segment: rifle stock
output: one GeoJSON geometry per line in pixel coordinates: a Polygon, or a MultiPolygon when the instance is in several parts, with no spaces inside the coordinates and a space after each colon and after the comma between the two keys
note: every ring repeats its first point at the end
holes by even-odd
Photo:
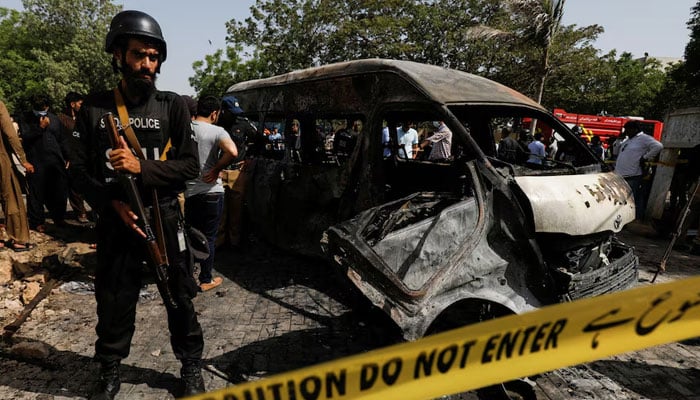
{"type": "MultiPolygon", "coordinates": [[[[129,205],[138,218],[136,222],[139,226],[146,236],[145,241],[147,252],[154,266],[156,274],[156,283],[164,297],[164,301],[168,302],[171,307],[177,308],[177,303],[172,294],[168,285],[168,261],[164,241],[160,211],[157,196],[154,189],[153,198],[154,218],[155,222],[160,229],[158,233],[160,237],[156,236],[149,222],[136,180],[135,176],[129,173],[117,172],[118,181],[127,194],[129,205]]],[[[117,126],[114,117],[112,113],[106,113],[101,118],[107,129],[110,142],[113,149],[122,148],[122,144],[117,126]]]]}

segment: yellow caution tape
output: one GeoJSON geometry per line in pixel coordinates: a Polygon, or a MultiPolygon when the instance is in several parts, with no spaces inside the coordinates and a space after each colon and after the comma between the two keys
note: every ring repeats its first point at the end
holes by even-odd
{"type": "Polygon", "coordinates": [[[407,343],[400,344],[344,358],[195,396],[189,399],[211,400],[362,399],[427,399],[470,390],[647,347],[700,336],[700,276],[669,283],[656,285],[545,307],[530,313],[510,316],[460,328],[407,343]]]}

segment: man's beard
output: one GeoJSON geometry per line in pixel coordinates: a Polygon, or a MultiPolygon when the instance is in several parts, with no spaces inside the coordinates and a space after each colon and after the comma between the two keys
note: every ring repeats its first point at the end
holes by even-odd
{"type": "Polygon", "coordinates": [[[133,71],[128,67],[123,69],[123,74],[128,90],[135,94],[135,95],[144,97],[149,95],[155,90],[156,74],[151,74],[146,70],[133,71]],[[144,75],[149,75],[150,79],[142,77],[144,75]]]}

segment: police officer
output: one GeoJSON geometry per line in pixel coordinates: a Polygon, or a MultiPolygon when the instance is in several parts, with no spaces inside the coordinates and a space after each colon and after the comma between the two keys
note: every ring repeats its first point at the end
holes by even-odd
{"type": "Polygon", "coordinates": [[[221,113],[216,123],[227,131],[235,144],[238,151],[238,155],[224,172],[223,184],[225,189],[223,212],[218,230],[217,245],[227,244],[242,249],[241,243],[245,237],[245,229],[243,213],[245,194],[248,185],[249,175],[245,173],[246,166],[250,161],[246,155],[249,148],[254,155],[255,148],[252,143],[258,133],[255,126],[246,118],[241,115],[245,112],[240,106],[237,98],[229,94],[222,97],[221,108],[221,113]]]}
{"type": "Polygon", "coordinates": [[[176,357],[182,364],[183,396],[204,392],[200,363],[203,347],[203,335],[191,300],[199,289],[193,278],[188,246],[183,233],[183,224],[176,197],[184,188],[184,181],[198,177],[199,170],[198,156],[186,103],[175,93],[158,91],[155,87],[156,76],[167,55],[166,44],[159,25],[151,16],[139,11],[122,11],[113,18],[106,39],[106,51],[112,54],[112,67],[122,75],[116,90],[93,93],[87,97],[79,114],[76,130],[78,134],[73,148],[71,173],[88,201],[98,211],[97,234],[97,251],[98,265],[95,277],[98,322],[96,329],[95,359],[101,364],[99,382],[92,399],[113,399],[120,387],[119,363],[128,356],[135,327],[135,314],[144,263],[149,263],[142,232],[128,203],[126,193],[116,182],[116,173],[128,173],[136,176],[145,205],[152,205],[150,194],[153,188],[157,188],[169,264],[168,293],[159,287],[166,307],[171,346],[176,357]],[[117,90],[125,104],[129,120],[146,158],[138,159],[122,136],[122,148],[112,149],[101,117],[108,112],[118,115],[117,90]],[[164,162],[159,159],[169,141],[172,145],[164,162]]]}
{"type": "Polygon", "coordinates": [[[222,127],[228,132],[235,144],[239,152],[233,164],[238,164],[246,158],[246,150],[249,144],[253,139],[256,134],[256,129],[249,120],[241,115],[244,111],[240,106],[237,98],[231,95],[224,95],[221,104],[221,114],[216,124],[222,127]]]}

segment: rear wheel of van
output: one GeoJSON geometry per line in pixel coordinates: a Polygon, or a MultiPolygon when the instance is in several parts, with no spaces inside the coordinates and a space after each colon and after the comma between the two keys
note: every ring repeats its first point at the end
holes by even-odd
{"type": "MultiPolygon", "coordinates": [[[[510,310],[498,304],[492,303],[469,301],[464,301],[448,308],[436,319],[426,333],[427,336],[511,314],[510,310]]],[[[458,393],[437,398],[443,400],[536,400],[536,396],[531,384],[523,380],[516,380],[482,388],[475,391],[458,393]]]]}

